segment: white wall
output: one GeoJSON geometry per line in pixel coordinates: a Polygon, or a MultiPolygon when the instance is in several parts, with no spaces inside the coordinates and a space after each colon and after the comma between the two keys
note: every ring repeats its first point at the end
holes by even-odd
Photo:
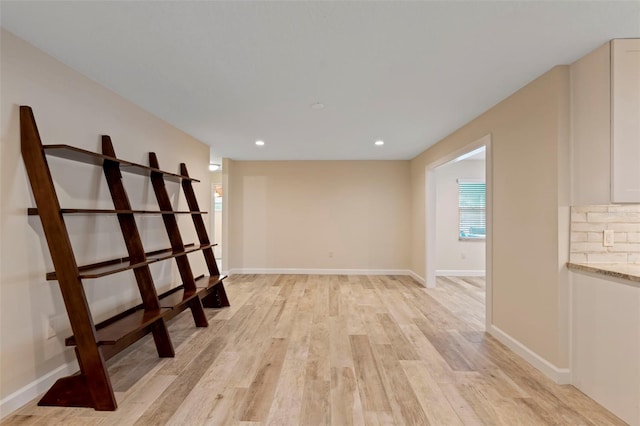
{"type": "Polygon", "coordinates": [[[411,163],[412,217],[411,269],[423,277],[426,270],[425,240],[426,236],[426,167],[447,157],[487,135],[491,134],[493,191],[492,269],[492,301],[493,327],[502,331],[502,336],[508,336],[514,347],[518,345],[525,347],[560,380],[568,379],[568,301],[566,297],[568,274],[565,264],[568,258],[569,218],[569,202],[568,195],[570,167],[567,152],[569,148],[569,70],[567,66],[557,66],[413,159],[411,163]],[[523,228],[527,230],[526,236],[522,235],[523,228]]]}
{"type": "MultiPolygon", "coordinates": [[[[19,105],[31,105],[44,144],[67,144],[93,151],[100,150],[100,134],[110,134],[118,157],[148,165],[148,151],[156,151],[162,169],[177,172],[180,161],[187,164],[191,175],[203,181],[194,188],[202,208],[208,210],[210,195],[208,165],[209,147],[155,117],[2,29],[0,54],[1,74],[1,115],[0,188],[1,192],[0,237],[0,407],[2,415],[46,390],[55,377],[63,374],[69,362],[73,369],[75,358],[72,348],[63,347],[63,339],[71,334],[57,282],[45,282],[45,273],[53,269],[39,218],[26,215],[27,207],[35,207],[20,152],[19,105]],[[57,336],[45,339],[46,328],[52,321],[57,336]]],[[[50,164],[62,207],[113,208],[100,168],[50,158],[50,164]]],[[[102,216],[95,218],[77,217],[66,220],[79,263],[104,260],[116,255],[126,255],[116,218],[102,216]]],[[[140,303],[132,273],[126,272],[108,278],[86,281],[85,288],[96,321],[118,310],[140,303]]],[[[168,247],[168,240],[160,217],[142,217],[138,222],[147,249],[168,247]]],[[[158,209],[147,178],[126,175],[129,195],[135,205],[158,209]]],[[[171,263],[163,262],[151,268],[157,283],[165,289],[177,275],[171,263]]],[[[187,208],[177,186],[169,189],[176,206],[187,208]]],[[[186,232],[185,242],[192,242],[195,234],[191,225],[183,228],[186,232]]],[[[195,258],[195,270],[203,263],[195,258]]]]}
{"type": "Polygon", "coordinates": [[[435,169],[435,176],[437,180],[436,231],[436,275],[451,275],[462,276],[482,273],[485,268],[485,240],[470,241],[459,240],[458,199],[458,188],[457,179],[485,179],[485,162],[481,160],[466,160],[453,163],[448,163],[435,169]]]}
{"type": "Polygon", "coordinates": [[[410,178],[408,161],[227,161],[225,165],[228,178],[227,193],[229,232],[229,270],[277,271],[284,269],[336,271],[334,270],[407,271],[409,261],[410,213],[410,178]]]}

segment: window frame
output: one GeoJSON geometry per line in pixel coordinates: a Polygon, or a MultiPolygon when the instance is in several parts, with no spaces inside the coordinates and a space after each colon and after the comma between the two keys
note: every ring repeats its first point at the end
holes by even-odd
{"type": "Polygon", "coordinates": [[[458,205],[457,203],[458,211],[458,241],[486,241],[486,181],[483,179],[457,179],[458,205]],[[484,187],[484,195],[483,200],[484,202],[482,206],[471,206],[467,207],[461,206],[461,197],[463,194],[461,185],[465,185],[466,184],[482,184],[484,187]],[[479,223],[483,224],[484,234],[485,235],[475,234],[479,236],[463,236],[463,223],[462,212],[479,212],[482,219],[479,223]]]}

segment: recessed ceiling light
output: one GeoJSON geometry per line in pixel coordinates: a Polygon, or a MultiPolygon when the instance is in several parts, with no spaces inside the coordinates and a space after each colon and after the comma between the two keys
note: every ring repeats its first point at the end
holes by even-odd
{"type": "Polygon", "coordinates": [[[326,106],[322,103],[318,102],[311,105],[312,108],[318,110],[322,109],[326,106]]]}
{"type": "Polygon", "coordinates": [[[212,163],[210,164],[209,165],[209,171],[216,171],[220,169],[220,165],[218,164],[212,163]]]}
{"type": "Polygon", "coordinates": [[[261,140],[258,140],[254,143],[258,146],[264,146],[265,144],[265,142],[261,140]]]}
{"type": "Polygon", "coordinates": [[[374,143],[376,146],[380,146],[384,145],[384,141],[380,140],[378,140],[374,143]]]}

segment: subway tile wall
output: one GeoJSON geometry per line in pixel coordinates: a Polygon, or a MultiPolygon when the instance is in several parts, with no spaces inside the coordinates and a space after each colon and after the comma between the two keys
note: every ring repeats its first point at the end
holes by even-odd
{"type": "Polygon", "coordinates": [[[570,261],[574,263],[640,263],[640,204],[630,204],[628,205],[611,205],[575,206],[571,208],[571,228],[570,261]],[[614,230],[614,245],[606,248],[603,244],[604,230],[614,230]]]}

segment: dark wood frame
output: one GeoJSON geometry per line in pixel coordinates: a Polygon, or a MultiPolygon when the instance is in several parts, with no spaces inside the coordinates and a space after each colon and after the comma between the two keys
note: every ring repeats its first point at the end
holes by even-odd
{"type": "Polygon", "coordinates": [[[203,219],[191,184],[198,181],[189,177],[185,164],[180,165],[181,175],[159,170],[157,156],[150,152],[150,167],[118,159],[109,136],[102,136],[102,155],[66,145],[43,145],[30,106],[20,106],[21,150],[37,208],[28,209],[28,214],[40,216],[55,271],[47,274],[46,279],[58,281],[74,335],[64,340],[66,345],[74,346],[80,369],[79,373],[59,379],[41,399],[39,405],[90,407],[100,410],[115,410],[117,405],[105,362],[119,352],[147,334],[152,333],[159,357],[174,357],[174,350],[165,322],[190,308],[196,327],[207,327],[207,320],[203,307],[221,308],[229,305],[223,283],[226,277],[219,272],[203,219]],[[114,210],[72,209],[61,209],[46,158],[47,154],[102,167],[114,205],[114,210]],[[64,214],[116,214],[129,256],[83,266],[77,264],[64,219],[64,214]],[[142,303],[95,325],[81,279],[100,277],[132,269],[136,279],[142,303]],[[122,172],[134,173],[150,177],[160,210],[156,211],[132,210],[122,179],[122,172]],[[135,220],[135,214],[161,214],[172,248],[151,252],[145,252],[135,220]],[[150,263],[175,258],[183,284],[162,294],[157,294],[149,267],[150,263]],[[165,180],[181,182],[190,211],[173,211],[165,186],[165,180]],[[183,244],[175,214],[188,214],[192,216],[200,244],[183,244]],[[194,278],[187,254],[196,251],[203,251],[209,274],[194,278]]]}

